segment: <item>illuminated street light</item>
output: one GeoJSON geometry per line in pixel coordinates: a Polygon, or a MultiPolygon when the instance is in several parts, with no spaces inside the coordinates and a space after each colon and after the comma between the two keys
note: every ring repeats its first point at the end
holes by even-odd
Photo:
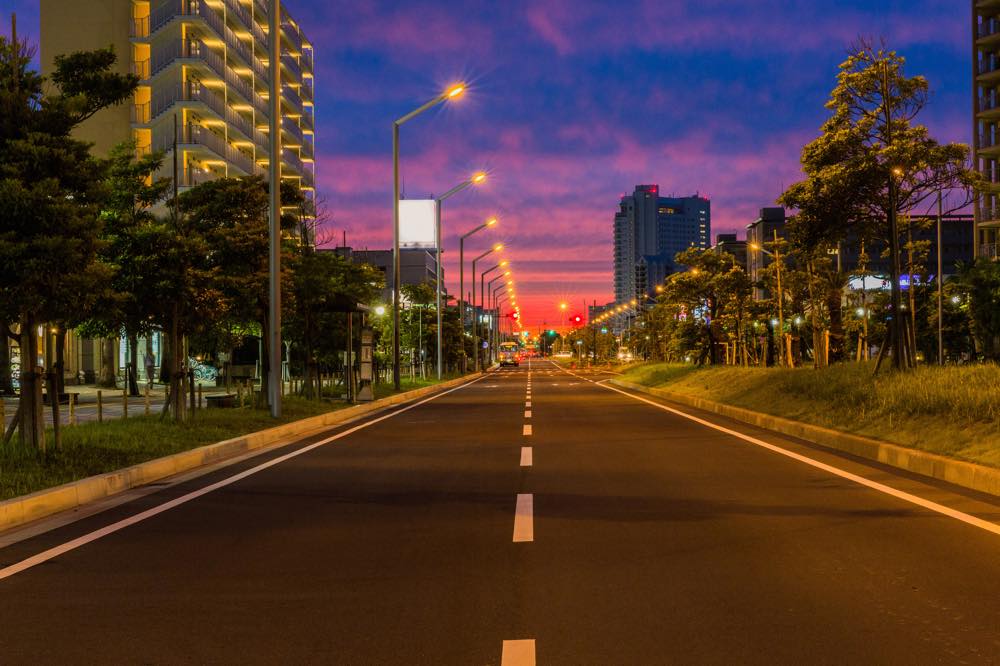
{"type": "MultiPolygon", "coordinates": [[[[399,241],[400,232],[399,213],[400,189],[399,158],[399,130],[402,125],[425,111],[445,101],[458,98],[466,91],[465,83],[457,83],[449,87],[441,94],[393,122],[392,129],[393,169],[393,373],[394,387],[398,392],[401,388],[400,363],[400,329],[399,314],[401,279],[400,273],[401,269],[399,241]]],[[[274,123],[276,112],[272,109],[272,123],[274,123]]],[[[274,102],[277,95],[273,95],[271,107],[275,106],[274,102]]],[[[275,18],[271,20],[273,25],[279,19],[275,18]]],[[[271,137],[278,133],[272,129],[271,137]]]]}
{"type": "Polygon", "coordinates": [[[460,183],[440,196],[435,198],[435,228],[436,250],[436,313],[437,321],[436,344],[436,359],[437,379],[441,381],[443,368],[443,334],[442,315],[443,317],[442,298],[443,281],[442,276],[442,236],[441,209],[443,201],[469,187],[484,182],[486,178],[486,172],[478,172],[470,178],[460,183]]]}
{"type": "MultiPolygon", "coordinates": [[[[474,234],[485,229],[495,226],[498,222],[497,217],[492,217],[482,224],[474,228],[460,237],[460,281],[459,308],[463,337],[465,333],[464,268],[464,245],[465,239],[474,234]]],[[[462,373],[465,374],[467,370],[467,359],[464,350],[461,356],[462,361],[461,368],[462,373]]],[[[475,292],[474,285],[475,277],[473,273],[473,306],[475,292]]]]}

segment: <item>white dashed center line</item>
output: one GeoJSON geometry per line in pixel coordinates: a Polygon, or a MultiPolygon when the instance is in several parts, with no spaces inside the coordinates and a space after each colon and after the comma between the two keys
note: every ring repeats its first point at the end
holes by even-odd
{"type": "Polygon", "coordinates": [[[525,424],[523,427],[523,434],[524,436],[528,436],[532,435],[532,426],[529,424],[525,424]]]}
{"type": "Polygon", "coordinates": [[[532,447],[521,447],[520,467],[531,467],[533,464],[533,451],[532,447]]]}
{"type": "Polygon", "coordinates": [[[518,494],[516,502],[514,527],[513,534],[513,542],[517,543],[533,541],[533,494],[518,494]]]}
{"type": "Polygon", "coordinates": [[[532,413],[530,410],[526,410],[524,413],[524,418],[529,419],[532,417],[532,413]]]}
{"type": "Polygon", "coordinates": [[[504,640],[502,647],[501,666],[535,666],[535,642],[532,638],[528,640],[504,640]]]}

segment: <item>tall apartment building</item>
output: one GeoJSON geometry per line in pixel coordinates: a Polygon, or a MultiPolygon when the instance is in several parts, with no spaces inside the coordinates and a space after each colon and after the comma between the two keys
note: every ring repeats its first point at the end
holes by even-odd
{"type": "Polygon", "coordinates": [[[1000,257],[997,246],[1000,241],[1000,128],[1000,39],[1000,0],[971,0],[972,12],[973,148],[973,163],[976,170],[984,176],[989,185],[989,191],[977,197],[974,207],[976,226],[975,252],[979,256],[1000,257]]]}
{"type": "Polygon", "coordinates": [[[651,297],[655,292],[655,286],[676,269],[674,258],[676,254],[690,247],[708,248],[710,243],[710,201],[698,195],[682,198],[660,197],[658,185],[637,185],[633,193],[622,197],[614,221],[614,288],[616,303],[651,297]]]}
{"type": "MultiPolygon", "coordinates": [[[[266,176],[269,159],[269,66],[268,3],[264,0],[41,0],[41,60],[43,73],[51,73],[54,56],[65,52],[115,46],[119,71],[135,73],[142,80],[131,104],[102,111],[80,128],[79,137],[95,143],[95,151],[104,155],[115,144],[134,137],[140,151],[166,151],[165,175],[172,175],[175,120],[177,125],[178,185],[186,188],[219,177],[258,174],[266,176]]],[[[307,197],[313,198],[315,177],[313,48],[294,19],[284,10],[281,17],[281,77],[282,179],[297,180],[307,197]]]]}
{"type": "MultiPolygon", "coordinates": [[[[51,75],[56,54],[113,46],[118,56],[117,71],[135,73],[141,80],[137,91],[130,103],[103,110],[79,127],[77,138],[94,143],[94,152],[104,156],[116,144],[134,138],[140,152],[158,150],[166,153],[163,175],[172,177],[175,118],[177,125],[177,183],[182,189],[219,177],[257,174],[266,177],[269,163],[269,27],[267,0],[40,0],[40,59],[43,74],[51,75]]],[[[292,16],[283,10],[281,17],[281,77],[282,179],[297,181],[307,198],[314,199],[315,167],[314,64],[313,47],[292,16]]],[[[66,372],[69,382],[79,374],[89,384],[102,365],[99,343],[69,332],[66,343],[66,372]]],[[[139,339],[140,358],[151,352],[158,363],[160,355],[159,334],[153,334],[149,340],[139,339]]],[[[126,340],[109,340],[115,346],[114,372],[120,372],[128,357],[126,340]]]]}

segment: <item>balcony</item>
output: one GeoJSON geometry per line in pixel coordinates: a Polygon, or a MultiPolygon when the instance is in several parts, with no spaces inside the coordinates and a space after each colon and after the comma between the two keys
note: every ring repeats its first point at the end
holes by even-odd
{"type": "Polygon", "coordinates": [[[150,102],[146,102],[141,104],[133,104],[131,111],[131,123],[136,124],[146,124],[150,122],[151,118],[150,110],[151,106],[150,102]]]}
{"type": "Polygon", "coordinates": [[[248,28],[250,28],[254,22],[251,17],[250,12],[237,0],[225,0],[225,4],[229,13],[235,14],[242,23],[248,28]]]}
{"type": "Polygon", "coordinates": [[[294,118],[282,118],[281,121],[283,130],[296,139],[299,145],[303,144],[304,138],[302,132],[294,118]]]}
{"type": "Polygon", "coordinates": [[[149,16],[139,18],[135,18],[131,19],[130,30],[130,38],[139,39],[149,38],[150,30],[149,16]]]}
{"type": "Polygon", "coordinates": [[[293,47],[292,50],[297,53],[302,51],[302,39],[298,28],[288,20],[281,20],[281,29],[293,47]]]}
{"type": "Polygon", "coordinates": [[[300,121],[300,125],[303,129],[311,132],[314,131],[314,121],[313,114],[311,110],[314,107],[305,107],[305,113],[301,116],[300,121]]]}
{"type": "Polygon", "coordinates": [[[1000,107],[1000,98],[994,95],[988,95],[979,97],[978,104],[978,108],[980,112],[986,112],[991,111],[1000,107]]]}
{"type": "Polygon", "coordinates": [[[294,110],[298,111],[302,109],[302,101],[295,89],[289,86],[282,86],[282,95],[285,100],[288,101],[294,110]]]}
{"type": "Polygon", "coordinates": [[[304,166],[301,160],[294,150],[290,149],[282,149],[282,162],[291,166],[295,169],[296,174],[301,174],[305,171],[304,166]]]}
{"type": "MultiPolygon", "coordinates": [[[[255,164],[252,157],[228,143],[224,137],[204,127],[188,123],[181,127],[178,138],[178,144],[199,146],[207,149],[220,158],[248,174],[254,173],[255,164]]],[[[154,132],[153,145],[156,150],[166,152],[173,148],[173,130],[164,128],[160,131],[154,132]]]]}
{"type": "Polygon", "coordinates": [[[294,81],[297,82],[301,81],[302,77],[302,70],[299,64],[293,56],[287,55],[281,55],[281,61],[282,63],[292,75],[294,81]]]}
{"type": "Polygon", "coordinates": [[[987,57],[977,63],[977,71],[979,75],[985,75],[1000,71],[1000,60],[994,57],[987,57]]]}
{"type": "Polygon", "coordinates": [[[146,80],[150,78],[150,59],[146,59],[141,61],[135,61],[131,63],[131,73],[138,76],[140,80],[146,80]]]}
{"type": "Polygon", "coordinates": [[[984,39],[1000,33],[1000,22],[992,19],[980,23],[977,27],[977,37],[980,39],[984,39]]]}
{"type": "Polygon", "coordinates": [[[303,176],[301,182],[301,186],[304,188],[315,188],[314,176],[311,170],[307,170],[303,172],[303,176]]]}
{"type": "Polygon", "coordinates": [[[996,260],[1000,257],[1000,244],[994,243],[987,244],[980,244],[978,256],[989,259],[996,260]]]}
{"type": "MultiPolygon", "coordinates": [[[[182,17],[186,16],[199,18],[219,37],[251,67],[262,77],[266,77],[266,71],[263,66],[253,55],[253,50],[242,41],[236,35],[225,23],[221,14],[216,11],[203,0],[170,0],[155,10],[151,16],[149,28],[154,33],[177,17],[182,17]]],[[[240,5],[234,0],[228,0],[235,5],[240,5]]],[[[243,14],[249,18],[248,14],[242,9],[243,14]]]]}

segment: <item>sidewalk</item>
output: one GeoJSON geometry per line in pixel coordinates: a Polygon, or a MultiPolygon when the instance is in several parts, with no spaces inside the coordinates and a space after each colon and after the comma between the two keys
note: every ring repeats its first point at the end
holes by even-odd
{"type": "MultiPolygon", "coordinates": [[[[65,389],[68,394],[77,394],[74,415],[76,423],[90,422],[98,420],[98,395],[100,391],[102,404],[101,415],[103,420],[120,419],[125,412],[126,406],[123,397],[124,390],[120,387],[116,389],[100,388],[94,385],[68,385],[65,389]]],[[[127,397],[128,416],[138,416],[146,413],[145,383],[140,383],[139,387],[142,397],[127,397]]],[[[149,413],[155,414],[162,410],[166,386],[156,383],[149,391],[149,413]]],[[[18,405],[18,396],[8,396],[0,398],[4,405],[4,430],[10,424],[18,405]]],[[[212,395],[221,395],[225,393],[225,388],[209,384],[200,384],[203,398],[212,395]]],[[[62,404],[59,409],[61,424],[66,425],[70,423],[70,405],[62,404]]],[[[44,411],[45,423],[47,427],[52,426],[53,416],[51,407],[46,404],[44,411]]]]}

